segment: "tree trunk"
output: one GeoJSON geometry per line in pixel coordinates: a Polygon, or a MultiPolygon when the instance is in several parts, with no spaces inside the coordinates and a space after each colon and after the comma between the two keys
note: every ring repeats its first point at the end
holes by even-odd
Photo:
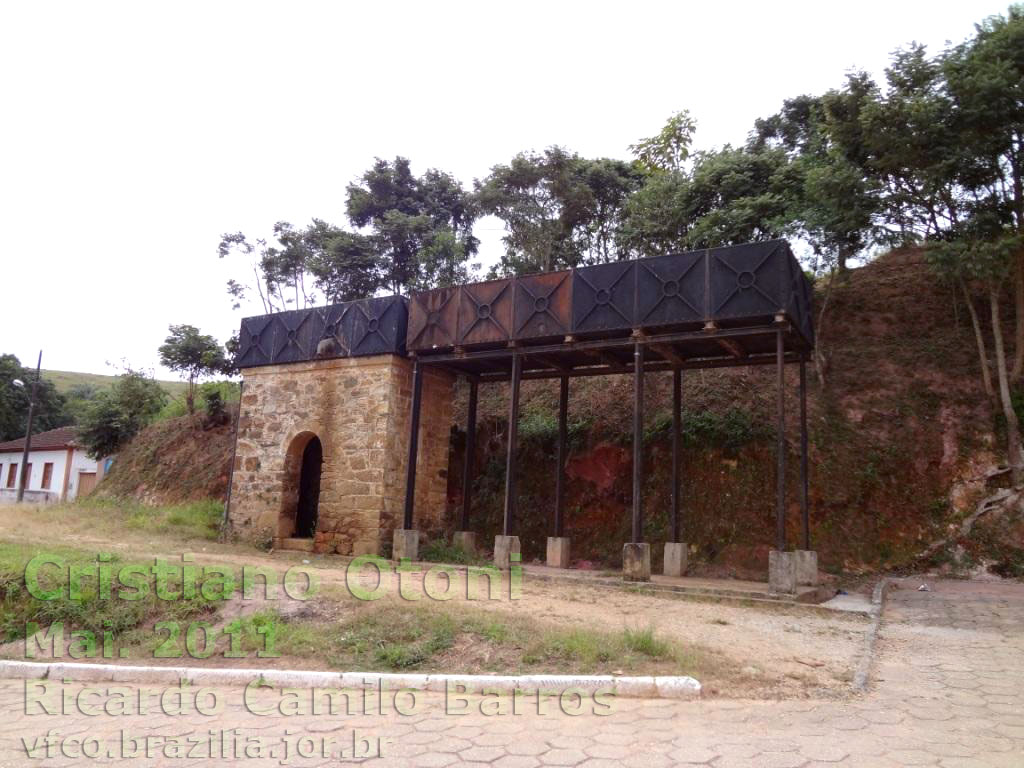
{"type": "Polygon", "coordinates": [[[826,377],[825,368],[825,357],[823,341],[824,322],[826,313],[833,288],[837,270],[830,272],[829,280],[818,316],[815,329],[816,333],[816,340],[814,356],[814,364],[820,387],[824,390],[826,377]]]}
{"type": "Polygon", "coordinates": [[[985,395],[993,399],[995,395],[991,378],[991,374],[987,358],[987,352],[979,318],[972,299],[962,278],[959,283],[964,295],[972,325],[978,350],[985,395]]]}
{"type": "Polygon", "coordinates": [[[1016,381],[1020,380],[1024,371],[1024,252],[1018,255],[1014,278],[1015,298],[1015,325],[1014,358],[1011,380],[1016,381]]]}
{"type": "Polygon", "coordinates": [[[852,254],[852,249],[844,245],[838,248],[837,257],[837,265],[840,272],[847,272],[847,260],[852,254]]]}
{"type": "Polygon", "coordinates": [[[1012,402],[1000,321],[999,306],[999,287],[993,284],[990,288],[990,300],[994,340],[1001,405],[1006,422],[1008,459],[1013,487],[1020,487],[1024,472],[1024,460],[1022,454],[1019,422],[1012,402]]]}

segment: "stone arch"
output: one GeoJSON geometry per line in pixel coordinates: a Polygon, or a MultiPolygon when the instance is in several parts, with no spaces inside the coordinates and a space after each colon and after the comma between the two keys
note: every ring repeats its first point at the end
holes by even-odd
{"type": "Polygon", "coordinates": [[[318,436],[309,430],[298,433],[290,442],[285,455],[281,510],[278,525],[278,538],[305,538],[312,539],[317,526],[323,453],[323,445],[318,436]]]}

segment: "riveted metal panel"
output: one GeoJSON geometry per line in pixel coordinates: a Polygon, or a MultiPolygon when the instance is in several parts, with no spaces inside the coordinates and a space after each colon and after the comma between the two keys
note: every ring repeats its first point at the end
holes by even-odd
{"type": "Polygon", "coordinates": [[[408,325],[406,346],[411,351],[431,351],[450,349],[456,345],[458,314],[458,288],[441,288],[410,295],[408,307],[408,325]]]}
{"type": "Polygon", "coordinates": [[[702,324],[706,316],[706,260],[702,252],[690,252],[680,254],[641,260],[637,262],[636,325],[643,328],[672,327],[683,328],[702,324]]]}
{"type": "Polygon", "coordinates": [[[407,303],[405,298],[397,295],[355,301],[348,304],[346,313],[345,336],[351,356],[359,356],[385,354],[405,354],[407,324],[407,303]]]}
{"type": "Polygon", "coordinates": [[[242,319],[239,337],[239,346],[235,361],[238,368],[243,368],[269,364],[273,356],[275,327],[272,314],[242,319]]]}
{"type": "Polygon", "coordinates": [[[637,261],[604,264],[576,269],[573,273],[572,296],[572,333],[616,332],[633,329],[635,321],[635,278],[637,261]]]}
{"type": "Polygon", "coordinates": [[[282,312],[272,315],[275,331],[272,362],[276,364],[305,361],[315,358],[318,343],[322,335],[323,321],[315,309],[282,312]]]}
{"type": "Polygon", "coordinates": [[[514,282],[510,279],[499,280],[470,284],[460,287],[458,299],[459,304],[457,344],[461,346],[492,345],[506,343],[512,339],[512,327],[514,292],[514,282]]]}
{"type": "Polygon", "coordinates": [[[514,339],[521,340],[563,337],[571,332],[571,294],[572,288],[571,271],[563,271],[519,277],[515,283],[514,339]]]}
{"type": "Polygon", "coordinates": [[[710,249],[707,253],[709,292],[709,318],[715,320],[747,319],[754,321],[769,319],[779,312],[786,312],[789,302],[791,253],[783,240],[710,249]]]}

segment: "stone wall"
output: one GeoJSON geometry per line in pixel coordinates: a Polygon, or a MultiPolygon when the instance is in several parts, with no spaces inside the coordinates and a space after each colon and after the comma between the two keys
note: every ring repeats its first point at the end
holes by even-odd
{"type": "MultiPolygon", "coordinates": [[[[302,450],[314,435],[321,440],[324,458],[314,551],[346,554],[379,553],[403,518],[412,382],[412,362],[392,355],[305,362],[245,369],[230,510],[231,529],[243,538],[259,541],[287,538],[293,533],[302,450]]],[[[453,381],[449,374],[427,368],[424,375],[415,506],[415,527],[429,534],[439,532],[445,514],[453,381]]]]}

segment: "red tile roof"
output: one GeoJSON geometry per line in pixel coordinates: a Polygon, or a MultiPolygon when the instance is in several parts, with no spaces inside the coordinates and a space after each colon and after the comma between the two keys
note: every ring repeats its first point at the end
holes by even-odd
{"type": "MultiPolygon", "coordinates": [[[[73,427],[63,427],[32,435],[30,447],[32,451],[41,450],[58,450],[76,445],[77,429],[73,427]]],[[[16,440],[0,443],[0,453],[23,452],[25,441],[23,437],[16,440]]]]}

